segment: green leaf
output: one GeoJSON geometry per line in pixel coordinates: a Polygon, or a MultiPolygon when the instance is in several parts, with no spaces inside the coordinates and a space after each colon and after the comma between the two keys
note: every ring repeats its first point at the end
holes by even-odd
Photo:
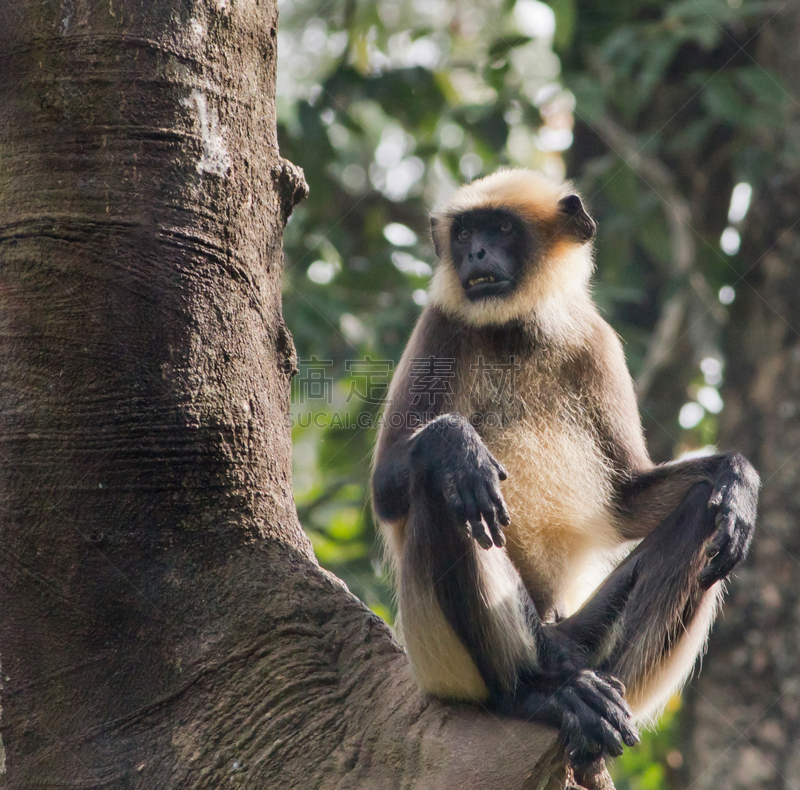
{"type": "Polygon", "coordinates": [[[362,512],[360,509],[352,506],[344,506],[336,509],[334,513],[330,518],[328,522],[327,532],[328,536],[338,541],[350,541],[361,535],[363,531],[362,512]]]}
{"type": "Polygon", "coordinates": [[[574,74],[567,77],[565,81],[568,87],[575,97],[576,103],[575,113],[580,119],[589,124],[603,117],[606,112],[603,90],[598,82],[592,77],[587,74],[574,74]]]}
{"type": "Polygon", "coordinates": [[[758,104],[759,108],[758,119],[759,123],[774,128],[780,128],[787,122],[786,113],[792,101],[791,95],[786,85],[770,70],[755,65],[751,67],[743,67],[736,70],[735,77],[737,83],[743,87],[745,91],[751,94],[758,104]]]}
{"type": "Polygon", "coordinates": [[[490,46],[488,52],[488,57],[491,62],[507,56],[511,50],[529,43],[532,39],[529,36],[519,35],[513,36],[506,36],[495,40],[490,46]]]}
{"type": "Polygon", "coordinates": [[[446,100],[432,72],[420,67],[390,70],[366,81],[366,94],[379,103],[387,115],[398,120],[407,126],[416,126],[426,121],[436,123],[445,110],[446,100]]]}
{"type": "Polygon", "coordinates": [[[741,91],[735,85],[730,75],[723,73],[717,73],[711,77],[702,90],[701,97],[703,104],[711,114],[722,120],[737,126],[742,123],[747,123],[753,121],[755,110],[751,102],[745,102],[741,91]]]}
{"type": "Polygon", "coordinates": [[[554,45],[557,50],[561,51],[569,49],[573,42],[576,26],[576,19],[577,13],[575,0],[556,0],[549,4],[554,13],[555,19],[555,26],[554,45]]]}
{"type": "Polygon", "coordinates": [[[315,553],[319,561],[325,565],[336,565],[351,562],[368,556],[368,547],[362,542],[342,543],[328,538],[318,531],[307,529],[315,553]]]}
{"type": "Polygon", "coordinates": [[[672,61],[681,41],[677,36],[663,36],[653,40],[645,53],[637,81],[636,93],[638,106],[645,104],[651,99],[654,88],[661,79],[672,61]]]}

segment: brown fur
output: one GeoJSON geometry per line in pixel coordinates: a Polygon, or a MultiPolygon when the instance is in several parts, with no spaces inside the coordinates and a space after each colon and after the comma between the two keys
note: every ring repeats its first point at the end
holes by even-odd
{"type": "MultiPolygon", "coordinates": [[[[508,556],[545,621],[572,615],[631,547],[630,540],[643,538],[678,506],[692,483],[710,476],[696,465],[673,471],[645,491],[623,496],[624,482],[654,469],[646,449],[633,387],[619,338],[601,317],[590,297],[588,283],[592,267],[591,245],[579,243],[562,232],[557,202],[573,192],[570,184],[556,184],[537,173],[509,169],[469,185],[435,213],[434,237],[441,260],[431,286],[431,299],[413,333],[390,388],[385,423],[409,414],[457,412],[472,419],[489,451],[508,469],[508,480],[501,486],[511,514],[505,549],[489,549],[508,556]],[[449,256],[450,223],[455,215],[475,208],[507,208],[537,228],[542,245],[513,295],[475,302],[467,300],[449,256]],[[457,361],[450,395],[437,394],[432,405],[414,403],[412,361],[430,356],[457,361]],[[475,378],[481,364],[508,371],[518,364],[513,387],[489,376],[475,378]]],[[[665,653],[663,623],[653,623],[653,634],[642,633],[628,655],[625,677],[631,702],[642,717],[649,716],[683,683],[705,641],[719,599],[717,586],[699,597],[690,623],[677,603],[661,616],[683,634],[665,653]]],[[[424,689],[444,697],[483,699],[486,691],[471,672],[458,669],[470,656],[418,580],[400,583],[403,626],[415,674],[424,689]]],[[[406,518],[383,524],[391,558],[400,578],[414,570],[402,567],[406,518]]],[[[383,427],[375,453],[378,461],[411,439],[413,428],[383,427]]]]}

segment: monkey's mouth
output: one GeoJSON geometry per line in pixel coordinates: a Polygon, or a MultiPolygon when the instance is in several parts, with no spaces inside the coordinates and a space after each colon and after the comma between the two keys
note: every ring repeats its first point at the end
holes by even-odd
{"type": "Polygon", "coordinates": [[[468,299],[474,301],[499,295],[508,290],[511,284],[507,279],[498,279],[495,275],[487,273],[481,273],[468,279],[465,285],[465,292],[468,299]]]}

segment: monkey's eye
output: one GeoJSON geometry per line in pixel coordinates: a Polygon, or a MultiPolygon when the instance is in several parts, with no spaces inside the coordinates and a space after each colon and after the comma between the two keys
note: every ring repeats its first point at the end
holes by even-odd
{"type": "Polygon", "coordinates": [[[507,234],[511,233],[513,229],[512,223],[508,220],[504,220],[500,225],[500,229],[502,233],[507,234]]]}
{"type": "Polygon", "coordinates": [[[458,238],[460,241],[465,242],[469,239],[470,236],[469,231],[465,230],[467,229],[462,229],[458,234],[458,238]]]}

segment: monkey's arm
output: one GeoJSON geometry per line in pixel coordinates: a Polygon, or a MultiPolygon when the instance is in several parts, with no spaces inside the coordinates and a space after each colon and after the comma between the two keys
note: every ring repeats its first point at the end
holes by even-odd
{"type": "Polygon", "coordinates": [[[646,536],[678,506],[692,486],[702,481],[712,485],[706,507],[713,514],[716,530],[705,551],[710,559],[699,575],[699,582],[706,589],[715,582],[727,576],[734,566],[745,557],[751,542],[755,523],[759,482],[758,475],[750,463],[741,455],[732,453],[710,456],[661,465],[648,471],[627,473],[619,482],[617,492],[620,515],[620,531],[625,537],[638,538],[646,536]]]}
{"type": "Polygon", "coordinates": [[[397,540],[402,541],[405,522],[409,512],[411,451],[418,432],[438,417],[452,410],[455,360],[461,352],[459,346],[461,333],[439,310],[429,307],[420,316],[393,377],[378,437],[372,471],[372,503],[378,518],[397,540]],[[438,377],[435,365],[441,365],[443,369],[438,377]]]}
{"type": "Polygon", "coordinates": [[[722,586],[718,584],[747,553],[754,527],[759,479],[753,467],[739,454],[719,455],[654,466],[646,453],[634,393],[618,339],[604,322],[599,323],[594,356],[586,361],[582,385],[593,396],[588,399],[600,443],[615,469],[615,500],[618,529],[621,539],[644,539],[625,561],[617,568],[578,613],[552,628],[556,642],[564,638],[575,651],[583,652],[589,665],[618,676],[627,686],[627,695],[638,718],[651,716],[682,685],[702,651],[721,598],[722,586]]]}
{"type": "Polygon", "coordinates": [[[578,366],[578,388],[587,394],[587,410],[594,422],[600,445],[614,468],[615,502],[618,511],[617,528],[623,541],[644,538],[675,511],[694,484],[705,481],[712,484],[708,507],[716,517],[716,532],[708,547],[709,562],[699,579],[707,587],[726,575],[746,555],[752,536],[755,520],[759,479],[757,473],[743,456],[736,454],[717,455],[653,466],[646,449],[632,381],[625,362],[620,341],[610,327],[597,315],[590,353],[586,353],[578,366]]]}
{"type": "Polygon", "coordinates": [[[430,383],[436,377],[428,374],[424,364],[444,363],[455,360],[458,349],[458,332],[438,310],[428,308],[423,313],[412,335],[392,380],[375,452],[371,483],[373,506],[378,519],[387,525],[392,525],[392,531],[401,533],[396,536],[402,540],[403,524],[409,512],[410,500],[410,476],[411,452],[417,432],[436,418],[450,410],[452,398],[452,381],[446,376],[441,377],[439,388],[431,388],[430,383]],[[414,364],[422,363],[422,374],[415,375],[414,364]]]}
{"type": "Polygon", "coordinates": [[[410,483],[409,472],[411,436],[400,436],[391,444],[385,441],[383,447],[379,446],[372,475],[372,500],[375,513],[380,521],[387,523],[397,523],[407,517],[410,505],[410,483]]]}
{"type": "Polygon", "coordinates": [[[495,481],[506,479],[506,471],[488,452],[475,431],[464,429],[465,419],[458,414],[444,414],[421,427],[414,433],[404,432],[383,440],[378,447],[372,478],[373,505],[377,516],[384,523],[397,523],[407,518],[410,509],[412,469],[431,468],[431,458],[444,455],[447,459],[433,464],[436,481],[428,484],[439,486],[449,508],[462,525],[471,527],[473,537],[484,548],[503,545],[504,540],[501,527],[509,523],[508,512],[495,481]],[[484,521],[489,530],[489,535],[484,528],[484,521]]]}

